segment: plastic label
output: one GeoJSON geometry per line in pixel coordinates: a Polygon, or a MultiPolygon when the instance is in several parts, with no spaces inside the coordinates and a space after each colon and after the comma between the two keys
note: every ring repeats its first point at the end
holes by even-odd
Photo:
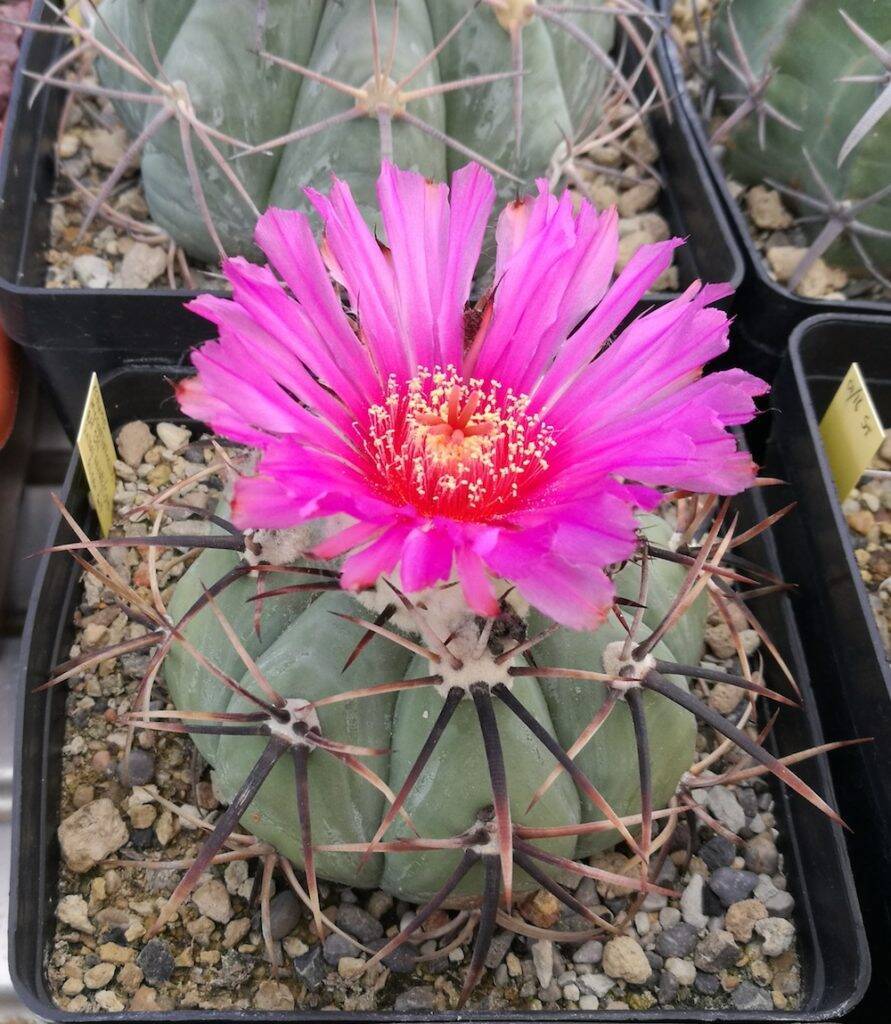
{"type": "Polygon", "coordinates": [[[872,460],[884,440],[884,428],[858,364],[854,362],[848,370],[820,423],[820,430],[840,500],[846,498],[872,460]]]}
{"type": "Polygon", "coordinates": [[[98,518],[102,535],[107,536],[112,524],[116,482],[114,466],[116,455],[106,411],[97,376],[94,371],[91,378],[76,441],[77,446],[84,469],[92,502],[98,518]]]}

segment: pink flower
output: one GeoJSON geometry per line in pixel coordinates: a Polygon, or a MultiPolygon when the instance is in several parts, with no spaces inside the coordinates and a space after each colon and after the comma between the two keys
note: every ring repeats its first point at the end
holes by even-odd
{"type": "Polygon", "coordinates": [[[224,264],[234,298],[200,297],[190,307],[217,325],[220,337],[192,354],[198,373],[179,388],[181,407],[225,436],[261,449],[258,475],[237,481],[232,515],[240,527],[280,528],[341,512],[353,521],[315,550],[318,557],[344,556],[342,586],[358,591],[398,568],[403,588],[413,593],[458,575],[468,604],[481,615],[497,612],[493,576],[509,580],[530,603],[566,626],[589,629],[603,618],[614,592],[603,567],[628,557],[635,548],[635,509],[655,506],[660,486],[734,494],[752,483],[755,467],[725,428],[751,420],[766,383],[736,369],[702,377],[703,365],[727,349],[728,319],[709,304],[729,294],[728,286],[694,284],[670,303],[638,318],[609,340],[670,261],[679,239],[642,247],[611,285],[618,247],[617,214],[552,196],[540,182],[537,195],[510,204],[498,218],[495,289],[472,309],[465,309],[494,196],[493,180],[478,164],[457,171],[449,187],[387,165],[377,184],[386,246],[367,229],[346,184],[334,178],[329,196],[307,192],[326,229],[320,253],[306,215],[270,208],[257,223],[256,240],[277,272],[236,258],[224,264]],[[346,291],[348,312],[330,278],[346,291]]]}

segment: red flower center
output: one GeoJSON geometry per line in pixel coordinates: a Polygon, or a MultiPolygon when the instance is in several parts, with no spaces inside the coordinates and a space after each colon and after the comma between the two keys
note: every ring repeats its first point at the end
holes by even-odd
{"type": "Polygon", "coordinates": [[[498,381],[463,380],[451,366],[446,371],[422,369],[406,384],[391,378],[384,403],[369,408],[370,425],[364,447],[371,464],[369,473],[379,492],[394,504],[411,504],[424,516],[442,516],[462,521],[485,522],[508,513],[548,467],[547,454],[555,443],[551,429],[538,415],[528,413],[529,397],[503,389],[498,381]]]}

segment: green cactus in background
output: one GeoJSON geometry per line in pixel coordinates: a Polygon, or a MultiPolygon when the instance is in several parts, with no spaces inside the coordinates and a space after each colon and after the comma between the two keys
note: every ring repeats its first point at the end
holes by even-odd
{"type": "Polygon", "coordinates": [[[639,107],[632,84],[609,55],[618,25],[667,103],[648,40],[660,20],[643,0],[589,0],[570,6],[528,0],[107,0],[100,6],[85,3],[86,27],[62,15],[76,47],[38,78],[39,82],[112,100],[133,140],[90,205],[81,228],[82,235],[135,159],[140,158],[143,185],[152,217],[190,255],[205,260],[252,251],[252,232],[258,214],[268,206],[301,207],[304,187],[326,188],[332,168],[349,183],[366,218],[375,224],[374,184],[383,158],[439,181],[472,158],[496,173],[503,202],[550,167],[571,141],[597,124],[606,97],[639,107]],[[61,72],[84,52],[94,54],[100,85],[62,77],[61,72]]]}
{"type": "Polygon", "coordinates": [[[891,288],[891,187],[888,183],[888,166],[891,149],[891,48],[891,20],[887,4],[866,0],[845,0],[841,5],[820,0],[732,0],[721,5],[711,25],[711,64],[719,111],[726,117],[712,137],[726,146],[725,167],[745,184],[767,183],[787,196],[814,241],[789,284],[793,289],[818,257],[826,253],[834,262],[873,276],[891,288]]]}

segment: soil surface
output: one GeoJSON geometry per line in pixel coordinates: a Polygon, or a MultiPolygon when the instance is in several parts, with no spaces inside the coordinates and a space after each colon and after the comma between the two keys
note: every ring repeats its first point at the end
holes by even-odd
{"type": "MultiPolygon", "coordinates": [[[[861,577],[867,589],[871,606],[887,657],[891,661],[891,478],[866,474],[842,504],[861,577]]],[[[891,473],[891,431],[889,431],[880,451],[873,461],[872,468],[882,473],[891,473]]]]}
{"type": "MultiPolygon", "coordinates": [[[[130,708],[151,652],[136,652],[102,661],[68,680],[60,836],[63,855],[58,884],[57,929],[47,956],[47,976],[56,1004],[72,1013],[209,1009],[445,1010],[456,1007],[472,939],[454,912],[436,914],[417,944],[375,971],[361,972],[366,955],[336,933],[319,942],[308,912],[278,875],[269,914],[279,974],[268,963],[259,909],[251,898],[262,864],[253,859],[213,867],[170,926],[149,943],[144,937],[220,809],[212,778],[186,735],[138,731],[129,758],[123,757],[128,734],[119,717],[130,708]]],[[[769,783],[760,778],[693,790],[717,832],[698,817],[679,821],[657,879],[680,894],[675,899],[650,893],[637,907],[622,938],[573,944],[497,931],[483,982],[471,998],[470,1009],[646,1009],[662,1006],[750,1010],[792,1009],[799,1004],[801,984],[794,917],[782,850],[784,845],[769,783]]],[[[131,511],[207,468],[216,455],[174,424],[160,424],[156,433],[136,422],[119,432],[115,534],[144,535],[154,523],[131,511]]],[[[382,891],[359,891],[328,883],[322,885],[324,912],[355,939],[372,948],[397,932],[414,908],[382,891]]],[[[75,616],[71,657],[141,634],[145,627],[126,618],[99,582],[87,575],[75,616]]],[[[114,568],[144,599],[167,601],[195,551],[159,551],[153,570],[145,548],[117,547],[106,552],[114,568]]],[[[569,930],[584,928],[586,922],[540,890],[518,907],[519,916],[536,928],[569,930]]],[[[577,898],[611,921],[627,917],[629,893],[585,878],[575,889],[577,898]]],[[[756,733],[744,692],[732,686],[695,681],[694,687],[714,708],[756,733]]],[[[706,663],[737,669],[728,628],[715,616],[708,627],[706,663]]],[[[212,473],[183,487],[176,500],[197,510],[213,508],[222,481],[212,473]]],[[[203,524],[186,507],[165,516],[164,529],[194,532],[203,524]]],[[[640,866],[617,848],[592,862],[634,876],[640,866]]],[[[739,763],[743,755],[730,745],[702,774],[703,779],[739,763]]],[[[756,657],[760,638],[741,621],[737,626],[748,653],[756,657]]],[[[715,734],[703,727],[697,743],[700,758],[716,746],[715,734]]],[[[167,705],[162,678],[152,693],[155,709],[167,705]]]]}

